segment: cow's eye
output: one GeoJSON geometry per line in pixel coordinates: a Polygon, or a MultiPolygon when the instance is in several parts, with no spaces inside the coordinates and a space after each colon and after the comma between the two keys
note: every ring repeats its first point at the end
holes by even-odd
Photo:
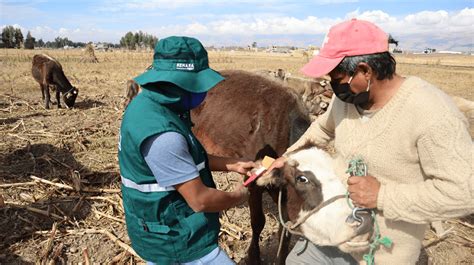
{"type": "Polygon", "coordinates": [[[307,177],[303,175],[298,176],[296,177],[296,181],[302,183],[308,183],[309,181],[307,177]]]}

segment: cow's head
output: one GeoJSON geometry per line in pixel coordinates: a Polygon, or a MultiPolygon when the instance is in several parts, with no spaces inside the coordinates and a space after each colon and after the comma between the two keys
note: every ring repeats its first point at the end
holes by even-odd
{"type": "Polygon", "coordinates": [[[72,108],[74,106],[76,98],[77,98],[79,90],[75,87],[72,87],[69,91],[64,94],[63,99],[64,97],[64,102],[68,108],[72,108]]]}
{"type": "MultiPolygon", "coordinates": [[[[268,185],[286,187],[288,197],[287,208],[290,220],[294,223],[303,218],[313,209],[335,196],[347,193],[346,188],[335,172],[333,158],[326,152],[313,146],[297,150],[287,155],[287,160],[282,168],[275,169],[265,174],[257,180],[257,185],[263,186],[268,185]]],[[[349,252],[365,251],[368,247],[368,241],[372,227],[372,221],[368,213],[361,214],[362,222],[355,221],[352,217],[352,211],[345,198],[341,198],[329,204],[313,214],[301,224],[300,229],[307,238],[317,245],[338,246],[342,251],[349,252]]]]}

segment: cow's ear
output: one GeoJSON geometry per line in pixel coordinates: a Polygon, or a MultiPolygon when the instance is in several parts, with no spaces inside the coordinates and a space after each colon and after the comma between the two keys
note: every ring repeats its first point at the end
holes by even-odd
{"type": "Polygon", "coordinates": [[[297,172],[297,168],[299,164],[296,160],[288,160],[284,167],[282,169],[282,176],[281,178],[285,180],[286,183],[294,184],[294,177],[295,177],[297,172]]]}
{"type": "MultiPolygon", "coordinates": [[[[265,172],[262,176],[257,179],[256,184],[259,186],[271,186],[278,187],[286,185],[286,179],[285,179],[283,174],[284,170],[284,168],[275,168],[268,172],[265,172]]],[[[286,167],[286,166],[287,165],[283,166],[286,167]]]]}

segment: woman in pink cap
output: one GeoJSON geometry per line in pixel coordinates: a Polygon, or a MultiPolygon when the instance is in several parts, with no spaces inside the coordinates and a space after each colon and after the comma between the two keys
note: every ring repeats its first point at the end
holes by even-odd
{"type": "MultiPolygon", "coordinates": [[[[305,74],[312,77],[330,76],[334,95],[328,111],[318,118],[305,133],[288,151],[294,150],[309,142],[326,145],[332,139],[338,155],[336,161],[343,176],[349,162],[357,158],[367,165],[367,173],[362,176],[349,177],[347,181],[349,196],[355,206],[374,210],[381,236],[390,238],[394,244],[379,245],[372,260],[365,259],[368,263],[387,264],[416,264],[424,235],[430,222],[467,215],[474,211],[472,168],[473,164],[472,141],[467,128],[467,121],[447,95],[435,86],[417,77],[402,77],[396,73],[396,62],[388,51],[388,35],[375,25],[366,21],[353,19],[331,27],[326,37],[319,54],[301,69],[305,74]]],[[[357,262],[334,247],[320,247],[300,240],[287,258],[287,264],[352,264],[357,262]]],[[[351,253],[361,263],[363,253],[351,253]]]]}

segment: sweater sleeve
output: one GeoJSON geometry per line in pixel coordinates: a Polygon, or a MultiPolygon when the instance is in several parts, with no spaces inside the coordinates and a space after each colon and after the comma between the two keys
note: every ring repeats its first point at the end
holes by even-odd
{"type": "Polygon", "coordinates": [[[384,212],[385,219],[401,220],[413,223],[423,223],[466,215],[474,212],[472,167],[473,169],[473,143],[464,123],[461,119],[442,117],[436,124],[429,127],[417,142],[417,147],[421,168],[425,176],[425,180],[419,183],[411,184],[403,184],[390,182],[382,185],[378,197],[378,208],[384,212]]]}
{"type": "Polygon", "coordinates": [[[287,149],[286,153],[293,151],[305,145],[309,142],[314,144],[321,145],[325,145],[333,139],[335,135],[335,128],[333,115],[334,107],[333,109],[335,96],[334,95],[326,112],[318,117],[310,126],[300,138],[291,146],[287,149]]]}

